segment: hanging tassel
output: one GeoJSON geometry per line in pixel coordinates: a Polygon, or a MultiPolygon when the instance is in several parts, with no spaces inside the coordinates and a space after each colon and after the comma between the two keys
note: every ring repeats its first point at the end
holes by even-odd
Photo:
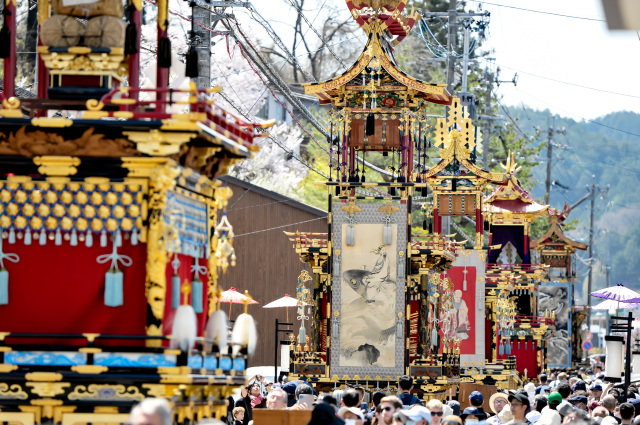
{"type": "Polygon", "coordinates": [[[175,274],[174,274],[171,279],[172,283],[172,309],[176,309],[179,307],[180,303],[180,279],[179,275],[175,274]]]}
{"type": "Polygon", "coordinates": [[[338,257],[334,257],[333,262],[333,269],[332,271],[334,276],[339,276],[340,274],[340,260],[338,257]]]}
{"type": "Polygon", "coordinates": [[[525,347],[524,347],[526,351],[528,349],[527,345],[528,347],[528,341],[525,340],[525,347]]]}
{"type": "Polygon", "coordinates": [[[90,231],[88,231],[86,235],[85,242],[85,246],[88,247],[92,247],[93,243],[93,239],[92,232],[90,231]]]}
{"type": "Polygon", "coordinates": [[[31,232],[29,228],[27,228],[24,235],[24,244],[27,245],[31,245],[32,241],[32,237],[31,232]]]}
{"type": "Polygon", "coordinates": [[[62,238],[61,234],[60,229],[57,229],[55,235],[55,244],[56,246],[60,246],[62,243],[62,238]]]}
{"type": "Polygon", "coordinates": [[[389,192],[390,196],[396,196],[396,188],[393,186],[392,185],[389,189],[389,192]]]}
{"type": "Polygon", "coordinates": [[[423,230],[425,230],[426,232],[427,228],[427,221],[425,218],[423,221],[423,227],[422,225],[423,230]]]}
{"type": "Polygon", "coordinates": [[[457,189],[457,179],[452,179],[452,190],[454,193],[457,189]]]}
{"type": "Polygon", "coordinates": [[[9,302],[8,283],[9,275],[6,269],[2,268],[0,271],[0,305],[7,305],[9,302]]]}
{"type": "Polygon", "coordinates": [[[192,306],[188,305],[180,305],[178,308],[173,322],[171,338],[171,346],[174,348],[179,348],[183,351],[188,351],[195,343],[197,335],[197,316],[192,306]]]}
{"type": "Polygon", "coordinates": [[[12,227],[9,232],[8,239],[9,244],[13,244],[16,242],[16,238],[15,231],[12,227]]]}
{"type": "Polygon", "coordinates": [[[429,223],[429,233],[433,233],[433,224],[431,220],[429,223]]]}
{"type": "Polygon", "coordinates": [[[504,355],[505,351],[505,349],[503,341],[501,340],[499,348],[499,355],[504,355]]]}
{"type": "Polygon", "coordinates": [[[105,281],[104,304],[110,307],[118,307],[123,305],[123,273],[118,270],[108,270],[105,275],[105,281]]]}
{"type": "Polygon", "coordinates": [[[391,245],[392,241],[392,229],[390,224],[388,221],[384,224],[383,231],[383,244],[386,245],[391,245]]]}
{"type": "Polygon", "coordinates": [[[371,136],[375,135],[375,119],[373,114],[371,113],[370,112],[367,116],[366,121],[366,133],[365,131],[366,136],[371,136]]]}
{"type": "Polygon", "coordinates": [[[355,246],[355,228],[354,224],[350,224],[347,226],[346,245],[349,246],[355,246]]]}
{"type": "Polygon", "coordinates": [[[404,278],[405,268],[403,263],[401,262],[403,261],[398,261],[397,266],[397,278],[401,277],[404,278]]]}
{"type": "Polygon", "coordinates": [[[77,234],[75,229],[73,229],[71,234],[70,241],[70,245],[73,246],[77,246],[78,242],[78,239],[77,234]]]}
{"type": "Polygon", "coordinates": [[[436,346],[437,344],[437,331],[435,327],[435,325],[432,329],[431,334],[431,345],[436,346]]]}
{"type": "Polygon", "coordinates": [[[232,340],[233,348],[232,352],[235,356],[240,351],[241,347],[246,345],[249,355],[253,355],[255,351],[257,343],[257,331],[254,319],[248,313],[243,313],[237,317],[233,328],[231,340],[232,340]]]}
{"type": "Polygon", "coordinates": [[[229,325],[227,316],[225,312],[221,310],[216,310],[210,316],[205,329],[205,338],[213,340],[218,347],[220,353],[227,353],[228,343],[228,329],[229,325]]]}
{"type": "Polygon", "coordinates": [[[171,52],[171,43],[168,37],[164,36],[159,40],[158,47],[158,51],[157,66],[161,68],[170,68],[172,63],[171,52]]]}
{"type": "Polygon", "coordinates": [[[6,23],[7,17],[10,13],[5,6],[3,11],[4,19],[5,24],[3,26],[0,30],[0,58],[5,59],[10,58],[11,48],[10,44],[11,42],[11,33],[6,23]]]}
{"type": "Polygon", "coordinates": [[[138,47],[138,30],[135,24],[131,22],[129,22],[126,28],[125,37],[124,54],[127,55],[137,54],[139,52],[138,47]]]}
{"type": "Polygon", "coordinates": [[[191,46],[188,50],[185,58],[186,62],[185,67],[185,76],[188,78],[198,78],[199,74],[198,54],[194,46],[191,46]]]}
{"type": "Polygon", "coordinates": [[[106,247],[107,245],[107,235],[105,230],[102,230],[100,238],[100,247],[106,247]]]}
{"type": "Polygon", "coordinates": [[[40,234],[39,240],[39,244],[42,246],[46,245],[47,237],[46,233],[44,228],[43,228],[40,234]]]}
{"type": "Polygon", "coordinates": [[[118,230],[115,235],[115,241],[116,247],[121,247],[123,242],[122,237],[121,231],[119,230],[118,230]]]}
{"type": "Polygon", "coordinates": [[[192,282],[191,305],[196,313],[203,313],[203,282],[199,279],[194,279],[192,282]]]}
{"type": "Polygon", "coordinates": [[[132,232],[131,237],[131,244],[132,246],[136,246],[138,243],[138,234],[135,228],[132,232]]]}
{"type": "Polygon", "coordinates": [[[506,353],[507,355],[511,355],[512,349],[512,344],[509,340],[506,345],[506,353]]]}

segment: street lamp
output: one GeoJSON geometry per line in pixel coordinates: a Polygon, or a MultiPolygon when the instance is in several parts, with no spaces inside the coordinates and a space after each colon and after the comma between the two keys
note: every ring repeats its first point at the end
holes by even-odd
{"type": "MultiPolygon", "coordinates": [[[[621,374],[623,351],[624,336],[605,336],[606,347],[605,379],[611,382],[621,382],[621,374]]],[[[624,391],[625,397],[629,387],[631,371],[631,335],[633,327],[633,317],[631,311],[627,317],[619,316],[612,316],[611,332],[626,333],[626,354],[624,362],[625,368],[624,391]]]]}

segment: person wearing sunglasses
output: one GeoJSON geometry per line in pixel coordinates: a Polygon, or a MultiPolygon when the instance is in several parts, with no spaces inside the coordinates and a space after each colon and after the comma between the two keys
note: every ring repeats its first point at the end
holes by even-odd
{"type": "Polygon", "coordinates": [[[431,425],[440,425],[443,417],[444,407],[441,401],[436,399],[431,399],[427,404],[427,408],[431,415],[431,425]]]}
{"type": "Polygon", "coordinates": [[[380,409],[380,413],[376,415],[378,419],[377,424],[380,425],[393,425],[393,416],[397,411],[401,410],[403,405],[401,400],[395,396],[387,396],[382,398],[379,405],[380,409]]]}

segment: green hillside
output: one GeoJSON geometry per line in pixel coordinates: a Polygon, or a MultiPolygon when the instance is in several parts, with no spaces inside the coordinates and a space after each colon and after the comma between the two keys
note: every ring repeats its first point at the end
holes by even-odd
{"type": "MultiPolygon", "coordinates": [[[[595,202],[595,248],[594,289],[606,286],[606,267],[610,266],[610,284],[621,283],[640,290],[640,267],[637,260],[640,247],[640,114],[629,112],[617,112],[586,122],[580,122],[566,117],[556,117],[554,126],[558,129],[564,127],[567,135],[556,134],[553,147],[551,180],[556,182],[551,191],[551,205],[561,209],[565,202],[572,205],[588,193],[587,186],[594,182],[604,190],[595,202]]],[[[549,111],[535,111],[522,106],[510,108],[510,115],[517,117],[518,126],[524,131],[535,136],[532,145],[543,143],[545,147],[539,154],[539,165],[533,169],[533,176],[537,183],[532,192],[536,199],[542,199],[545,191],[547,156],[546,146],[549,111]]],[[[572,237],[588,242],[590,203],[588,199],[572,211],[569,219],[579,219],[572,237]]],[[[581,263],[577,274],[586,275],[588,268],[581,263]]],[[[586,260],[588,255],[585,251],[579,256],[586,260]]]]}

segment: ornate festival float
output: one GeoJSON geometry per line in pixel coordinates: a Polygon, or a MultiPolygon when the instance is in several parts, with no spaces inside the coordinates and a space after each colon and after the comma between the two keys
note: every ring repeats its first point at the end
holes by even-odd
{"type": "Polygon", "coordinates": [[[252,318],[245,313],[237,317],[231,341],[227,341],[227,316],[216,307],[217,276],[235,262],[233,230],[223,213],[231,192],[216,180],[230,165],[252,155],[254,138],[262,125],[241,120],[215,104],[212,88],[171,89],[168,84],[171,46],[167,37],[168,13],[166,0],[158,1],[158,59],[156,87],[139,87],[141,1],[132,0],[125,6],[118,0],[38,2],[39,36],[37,97],[29,99],[14,98],[16,59],[16,2],[5,2],[2,44],[0,54],[4,59],[4,89],[0,97],[0,201],[0,421],[16,423],[119,423],[125,420],[132,405],[149,396],[169,398],[173,405],[177,424],[226,414],[226,395],[244,383],[248,348],[255,344],[252,318]]]}
{"type": "Polygon", "coordinates": [[[307,94],[316,94],[321,104],[330,105],[330,180],[318,183],[328,189],[329,227],[327,233],[287,233],[302,261],[310,266],[311,274],[303,270],[298,282],[300,330],[291,339],[289,358],[291,379],[311,380],[318,390],[328,390],[347,384],[361,384],[369,390],[395,390],[398,377],[412,375],[416,394],[423,398],[452,396],[460,382],[512,386],[520,382],[515,356],[487,355],[485,349],[502,329],[494,322],[485,322],[485,278],[490,282],[488,304],[495,291],[489,278],[494,268],[487,269],[487,249],[502,247],[485,245],[484,214],[489,212],[485,196],[490,184],[503,188],[512,187],[513,175],[489,172],[476,165],[475,128],[462,102],[448,93],[444,85],[430,84],[414,79],[398,68],[392,48],[406,36],[419,15],[405,13],[405,1],[347,1],[352,15],[369,38],[357,62],[344,73],[328,81],[304,85],[307,94]],[[364,165],[367,152],[392,158],[394,177],[389,181],[372,181],[364,165]],[[475,240],[459,241],[444,233],[443,218],[463,216],[475,221],[475,240]],[[427,114],[427,105],[446,105],[445,116],[435,120],[427,114]],[[412,230],[414,209],[418,210],[424,231],[412,230]],[[429,167],[429,148],[436,148],[439,161],[429,167]]]}

